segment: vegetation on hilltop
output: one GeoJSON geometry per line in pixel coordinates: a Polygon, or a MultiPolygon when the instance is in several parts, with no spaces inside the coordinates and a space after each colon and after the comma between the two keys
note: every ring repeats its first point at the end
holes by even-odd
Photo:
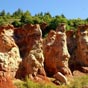
{"type": "Polygon", "coordinates": [[[76,29],[79,24],[88,24],[88,18],[86,19],[76,18],[78,19],[67,19],[63,14],[59,16],[59,15],[53,17],[49,12],[43,13],[42,12],[34,15],[33,17],[29,11],[26,11],[24,12],[20,9],[18,9],[18,10],[11,14],[8,12],[7,14],[3,9],[0,13],[0,25],[7,24],[12,24],[16,27],[18,27],[28,23],[36,24],[47,23],[48,26],[47,27],[48,32],[47,30],[48,33],[51,29],[54,29],[55,30],[58,24],[61,23],[66,23],[67,29],[68,30],[73,29],[71,30],[76,30],[76,29]]]}

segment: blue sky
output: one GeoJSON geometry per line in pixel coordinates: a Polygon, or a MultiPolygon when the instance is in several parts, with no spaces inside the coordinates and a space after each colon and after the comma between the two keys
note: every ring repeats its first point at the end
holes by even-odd
{"type": "Polygon", "coordinates": [[[23,10],[24,11],[28,10],[30,11],[32,15],[42,12],[50,12],[52,16],[64,14],[66,17],[71,19],[72,17],[72,19],[75,18],[79,18],[86,19],[88,16],[88,0],[1,0],[0,3],[0,11],[5,10],[7,12],[13,13],[15,11],[19,8],[23,10]]]}

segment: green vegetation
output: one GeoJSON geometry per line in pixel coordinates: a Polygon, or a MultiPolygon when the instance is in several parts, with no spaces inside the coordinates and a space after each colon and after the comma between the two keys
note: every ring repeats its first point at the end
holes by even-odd
{"type": "MultiPolygon", "coordinates": [[[[50,28],[55,29],[58,24],[63,22],[67,24],[69,27],[70,28],[75,28],[80,24],[87,24],[88,22],[88,18],[84,20],[84,19],[79,18],[75,19],[67,19],[63,14],[59,16],[58,15],[53,17],[51,15],[49,12],[43,13],[42,12],[34,15],[33,17],[29,11],[26,11],[24,12],[20,9],[19,9],[12,14],[8,13],[10,12],[6,13],[3,9],[0,13],[0,24],[4,22],[11,23],[11,25],[14,21],[16,23],[17,21],[17,24],[21,23],[22,25],[27,23],[31,23],[36,24],[36,23],[40,24],[44,22],[47,23],[50,28]]],[[[16,26],[15,23],[14,26],[16,26]]],[[[21,26],[20,24],[19,26],[21,26]]]]}
{"type": "Polygon", "coordinates": [[[53,16],[55,17],[51,16],[51,14],[49,12],[43,13],[42,12],[34,15],[33,17],[29,11],[26,11],[24,12],[20,9],[19,9],[12,14],[8,13],[10,12],[6,13],[3,9],[0,13],[0,25],[7,24],[12,24],[16,27],[18,27],[28,23],[37,24],[46,23],[47,24],[47,28],[45,29],[48,31],[44,31],[43,36],[45,36],[51,29],[55,30],[58,24],[62,23],[66,23],[67,27],[67,30],[73,29],[71,30],[76,30],[78,25],[81,24],[88,24],[88,18],[84,19],[79,18],[75,19],[67,19],[63,14],[61,15],[53,16]]]}
{"type": "Polygon", "coordinates": [[[43,83],[36,83],[32,81],[30,81],[27,77],[25,81],[19,82],[15,82],[15,84],[17,87],[18,88],[88,88],[88,75],[86,76],[78,77],[74,78],[74,79],[70,84],[66,85],[60,85],[58,86],[52,83],[45,83],[47,84],[43,83]]]}
{"type": "Polygon", "coordinates": [[[88,75],[85,76],[74,78],[74,81],[67,87],[70,88],[88,88],[88,75]]]}
{"type": "Polygon", "coordinates": [[[27,78],[26,79],[25,81],[15,82],[15,84],[17,87],[18,88],[68,88],[64,85],[58,86],[52,83],[47,83],[41,82],[43,83],[34,82],[27,78]]]}

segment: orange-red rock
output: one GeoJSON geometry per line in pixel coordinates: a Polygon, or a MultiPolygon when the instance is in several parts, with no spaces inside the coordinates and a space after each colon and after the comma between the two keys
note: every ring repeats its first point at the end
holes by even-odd
{"type": "Polygon", "coordinates": [[[55,33],[55,31],[50,31],[50,32],[47,37],[44,41],[44,47],[43,45],[44,50],[45,62],[45,69],[48,75],[52,75],[51,76],[58,72],[60,72],[65,75],[71,75],[70,69],[68,67],[68,61],[70,57],[69,53],[68,52],[66,39],[65,26],[66,25],[62,24],[58,26],[55,33]]]}
{"type": "Polygon", "coordinates": [[[73,30],[68,30],[70,31],[66,31],[67,39],[67,44],[68,50],[71,56],[73,54],[76,48],[77,44],[76,45],[76,40],[75,31],[73,30]]]}
{"type": "Polygon", "coordinates": [[[74,43],[72,41],[73,44],[71,45],[76,46],[76,47],[77,48],[73,49],[73,54],[72,52],[71,58],[69,63],[70,67],[74,74],[75,69],[76,70],[78,70],[85,73],[88,73],[88,52],[87,54],[88,50],[88,25],[79,25],[76,33],[75,38],[76,39],[74,43]]]}
{"type": "Polygon", "coordinates": [[[12,83],[11,78],[14,78],[15,76],[18,78],[26,77],[27,76],[33,80],[39,81],[39,82],[44,80],[48,81],[46,74],[47,72],[47,75],[51,76],[55,75],[55,77],[57,81],[60,80],[65,83],[67,83],[67,79],[65,77],[72,74],[71,73],[72,70],[73,74],[74,75],[83,74],[83,72],[86,73],[88,73],[88,25],[81,25],[79,26],[77,31],[73,32],[75,31],[71,30],[66,32],[65,30],[65,26],[63,23],[59,25],[56,29],[56,31],[51,30],[46,38],[42,39],[42,33],[46,29],[47,25],[45,22],[39,26],[38,24],[34,25],[30,24],[23,25],[23,26],[18,28],[14,28],[12,25],[0,26],[0,68],[0,88],[14,88],[14,86],[12,83]],[[23,61],[21,60],[20,55],[23,59],[23,61]],[[41,25],[42,31],[41,33],[41,31],[40,27],[41,25]],[[57,73],[61,73],[63,75],[61,75],[57,73]],[[62,77],[61,79],[59,78],[62,77]],[[19,52],[20,49],[20,53],[19,52]],[[70,56],[69,54],[70,52],[70,56]],[[70,69],[69,68],[70,65],[70,69]],[[46,73],[45,71],[46,69],[46,73]],[[71,71],[70,70],[71,69],[71,71]]]}
{"type": "Polygon", "coordinates": [[[0,75],[0,88],[17,88],[13,83],[11,79],[7,77],[1,77],[0,75]]]}
{"type": "Polygon", "coordinates": [[[0,74],[4,74],[2,76],[4,77],[5,76],[9,77],[14,78],[17,70],[18,70],[19,65],[21,61],[20,54],[19,55],[19,50],[14,40],[13,35],[14,32],[12,28],[14,27],[10,26],[12,27],[8,26],[6,27],[0,27],[0,28],[4,28],[0,30],[0,45],[1,43],[0,48],[0,74]]]}
{"type": "Polygon", "coordinates": [[[17,42],[17,43],[20,48],[22,58],[23,56],[23,61],[21,65],[21,67],[17,74],[17,77],[19,77],[19,75],[24,77],[28,75],[31,79],[34,77],[38,76],[36,75],[41,75],[46,76],[44,69],[44,59],[42,47],[42,33],[39,25],[35,24],[37,25],[26,24],[28,25],[25,25],[21,28],[23,29],[16,29],[15,31],[17,39],[18,37],[17,42]]]}
{"type": "Polygon", "coordinates": [[[35,40],[39,40],[37,39],[41,40],[39,39],[41,35],[42,38],[42,34],[40,35],[41,30],[40,29],[39,25],[35,24],[37,25],[27,24],[19,28],[16,28],[14,33],[15,35],[15,40],[16,42],[19,47],[21,55],[23,58],[27,55],[32,48],[32,47],[35,43],[35,40]]]}
{"type": "Polygon", "coordinates": [[[77,63],[78,63],[82,66],[88,66],[88,25],[81,25],[78,27],[77,36],[77,46],[76,55],[76,59],[77,63]]]}

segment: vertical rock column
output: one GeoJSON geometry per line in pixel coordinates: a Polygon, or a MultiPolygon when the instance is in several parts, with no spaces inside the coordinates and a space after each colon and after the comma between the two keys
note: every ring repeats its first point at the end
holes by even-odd
{"type": "MultiPolygon", "coordinates": [[[[36,25],[28,24],[26,25],[25,24],[22,28],[22,30],[25,30],[23,31],[27,33],[26,34],[24,33],[25,34],[22,39],[22,44],[25,44],[25,48],[23,45],[24,51],[25,49],[25,52],[21,50],[22,47],[20,47],[21,51],[22,55],[23,53],[26,54],[21,56],[24,56],[23,59],[22,63],[18,72],[18,78],[21,73],[22,77],[26,77],[27,76],[32,79],[33,79],[39,76],[40,75],[41,76],[45,76],[46,75],[44,69],[44,59],[42,47],[42,33],[39,25],[37,23],[36,25]]],[[[20,44],[18,45],[20,46],[20,44]]]]}
{"type": "Polygon", "coordinates": [[[19,67],[19,65],[21,61],[21,60],[18,47],[17,46],[15,43],[14,39],[13,38],[14,34],[13,36],[14,31],[12,26],[8,25],[9,26],[1,27],[0,28],[0,88],[15,88],[13,84],[12,85],[12,80],[10,79],[14,79],[17,71],[19,67]]]}
{"type": "Polygon", "coordinates": [[[88,25],[81,25],[78,27],[77,36],[77,45],[76,58],[77,63],[82,66],[87,66],[88,68],[88,25]]]}
{"type": "Polygon", "coordinates": [[[55,31],[50,31],[50,32],[47,37],[44,41],[44,49],[45,63],[45,69],[48,75],[51,76],[57,73],[58,72],[60,72],[64,75],[71,75],[70,69],[69,69],[68,65],[68,61],[70,57],[69,53],[68,52],[66,39],[65,26],[64,24],[60,24],[57,28],[55,33],[55,31]]]}

